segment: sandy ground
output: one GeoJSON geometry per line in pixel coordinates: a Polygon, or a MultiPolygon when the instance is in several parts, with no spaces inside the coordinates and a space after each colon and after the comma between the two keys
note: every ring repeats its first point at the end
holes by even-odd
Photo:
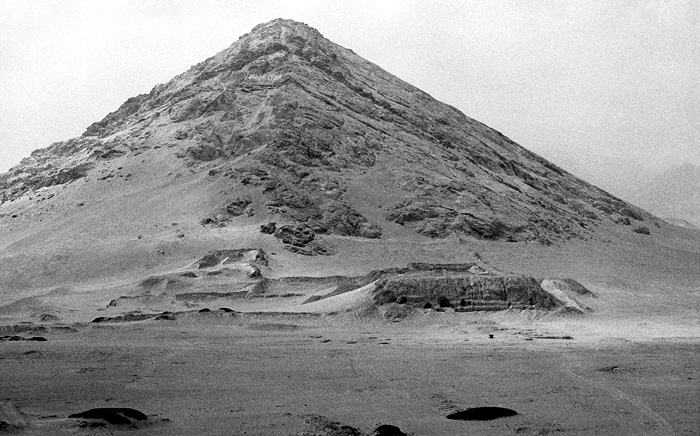
{"type": "Polygon", "coordinates": [[[392,424],[413,435],[557,435],[695,435],[700,427],[698,420],[700,362],[697,351],[700,339],[688,331],[673,339],[640,339],[643,334],[609,336],[566,319],[528,319],[521,315],[422,312],[397,324],[352,313],[314,317],[295,315],[246,315],[217,312],[183,314],[176,320],[75,326],[76,332],[46,333],[47,342],[0,342],[0,398],[6,411],[14,407],[28,424],[22,434],[121,434],[121,428],[80,428],[80,420],[65,417],[94,407],[132,407],[149,415],[149,427],[129,431],[133,434],[221,435],[297,435],[306,431],[305,416],[320,415],[369,433],[381,424],[392,424]],[[482,422],[450,421],[445,415],[476,406],[502,406],[518,411],[517,416],[482,422]],[[540,339],[544,336],[571,335],[573,339],[540,339]]]}

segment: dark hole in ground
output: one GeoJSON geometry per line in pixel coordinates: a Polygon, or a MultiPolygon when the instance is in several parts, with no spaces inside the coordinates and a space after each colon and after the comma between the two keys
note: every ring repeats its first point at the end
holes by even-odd
{"type": "Polygon", "coordinates": [[[404,433],[398,427],[391,425],[381,425],[376,428],[372,436],[408,436],[404,433]]]}
{"type": "Polygon", "coordinates": [[[438,299],[438,303],[439,307],[444,308],[452,307],[452,305],[449,299],[443,296],[438,299]]]}
{"type": "Polygon", "coordinates": [[[463,411],[447,415],[447,418],[451,420],[480,421],[492,420],[504,417],[514,416],[518,413],[511,409],[499,407],[485,406],[487,407],[479,407],[467,409],[463,411]]]}
{"type": "Polygon", "coordinates": [[[80,413],[69,415],[69,418],[98,419],[114,425],[129,425],[133,423],[133,420],[146,420],[147,416],[138,410],[130,408],[95,408],[80,413]]]}

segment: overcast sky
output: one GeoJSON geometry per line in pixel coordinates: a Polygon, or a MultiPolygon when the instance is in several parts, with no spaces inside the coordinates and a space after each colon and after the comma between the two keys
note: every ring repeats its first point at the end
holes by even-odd
{"type": "Polygon", "coordinates": [[[530,149],[558,163],[602,168],[615,158],[630,168],[664,167],[685,162],[700,165],[700,2],[693,0],[596,0],[348,1],[151,1],[143,0],[77,1],[1,0],[0,9],[0,172],[6,171],[34,150],[81,134],[88,125],[103,118],[130,97],[145,92],[225,48],[256,25],[280,17],[302,21],[316,28],[326,37],[492,127],[530,149]]]}

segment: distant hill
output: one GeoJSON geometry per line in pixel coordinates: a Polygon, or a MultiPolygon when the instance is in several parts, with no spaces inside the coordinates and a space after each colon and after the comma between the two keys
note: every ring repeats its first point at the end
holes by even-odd
{"type": "Polygon", "coordinates": [[[628,199],[633,203],[661,217],[668,218],[669,222],[679,225],[683,225],[681,221],[685,221],[696,227],[700,226],[700,167],[688,163],[672,168],[661,174],[651,179],[645,184],[641,185],[628,199]]]}
{"type": "Polygon", "coordinates": [[[599,187],[616,196],[630,202],[641,186],[646,187],[650,180],[661,174],[663,170],[656,168],[652,165],[645,165],[639,161],[610,154],[592,152],[572,155],[565,148],[549,149],[542,153],[544,157],[568,171],[594,185],[599,187]]]}

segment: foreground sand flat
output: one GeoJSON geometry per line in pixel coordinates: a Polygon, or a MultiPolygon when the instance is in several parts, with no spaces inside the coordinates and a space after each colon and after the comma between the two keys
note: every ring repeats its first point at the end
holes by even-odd
{"type": "Polygon", "coordinates": [[[16,409],[27,423],[21,434],[109,434],[122,428],[86,428],[66,416],[96,407],[131,407],[149,414],[149,426],[130,430],[128,434],[208,434],[287,435],[307,434],[308,415],[320,415],[370,434],[380,424],[396,425],[408,434],[423,435],[601,434],[608,435],[694,435],[698,428],[698,338],[685,334],[673,339],[644,339],[609,335],[565,321],[529,322],[502,315],[439,313],[428,311],[398,323],[346,314],[317,317],[294,315],[246,315],[214,312],[183,316],[174,321],[146,321],[131,323],[78,325],[75,332],[47,334],[47,342],[1,342],[0,351],[3,410],[16,409]],[[519,412],[517,416],[482,422],[449,421],[445,415],[477,406],[503,406],[519,412]],[[574,339],[542,339],[563,337],[567,331],[574,339]]]}

